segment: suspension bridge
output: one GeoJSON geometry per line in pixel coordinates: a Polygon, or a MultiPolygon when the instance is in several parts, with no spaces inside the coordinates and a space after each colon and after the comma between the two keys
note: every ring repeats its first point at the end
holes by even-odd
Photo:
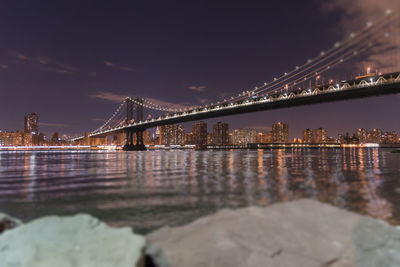
{"type": "MultiPolygon", "coordinates": [[[[249,90],[244,90],[237,95],[217,102],[194,107],[173,107],[161,106],[147,99],[138,97],[127,97],[108,120],[96,130],[88,133],[87,137],[104,137],[121,133],[126,133],[126,143],[123,150],[146,150],[143,140],[143,133],[146,129],[165,125],[246,113],[328,102],[382,95],[400,93],[400,72],[382,73],[370,73],[350,79],[337,82],[330,80],[326,83],[320,83],[322,76],[332,72],[340,66],[358,59],[362,60],[368,58],[370,54],[382,53],[389,50],[385,42],[388,35],[387,29],[396,17],[388,10],[385,16],[373,23],[369,21],[366,26],[357,33],[353,33],[347,38],[341,42],[334,44],[332,48],[321,52],[317,57],[307,60],[302,66],[296,66],[292,71],[287,72],[267,83],[249,90]],[[144,110],[154,110],[162,112],[158,117],[144,116],[144,110]],[[313,87],[311,81],[316,81],[313,87]],[[136,134],[136,142],[133,141],[136,134]]],[[[82,140],[84,136],[72,138],[72,142],[82,140]]]]}

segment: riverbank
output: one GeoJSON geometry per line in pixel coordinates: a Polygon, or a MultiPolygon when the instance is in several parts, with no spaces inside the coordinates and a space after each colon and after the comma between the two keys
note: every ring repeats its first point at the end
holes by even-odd
{"type": "Polygon", "coordinates": [[[186,225],[177,227],[164,227],[145,236],[134,234],[130,228],[112,228],[88,215],[80,215],[65,217],[47,216],[22,225],[6,223],[9,227],[0,235],[0,258],[6,259],[0,262],[0,266],[54,266],[55,262],[58,267],[77,266],[91,267],[114,266],[120,267],[145,266],[289,266],[400,266],[400,231],[398,227],[391,226],[382,221],[363,216],[308,199],[276,204],[266,207],[250,207],[233,210],[223,210],[209,216],[198,219],[186,225]]]}

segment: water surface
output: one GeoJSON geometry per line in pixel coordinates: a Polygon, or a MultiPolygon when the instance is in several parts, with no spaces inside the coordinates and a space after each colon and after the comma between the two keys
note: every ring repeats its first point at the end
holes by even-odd
{"type": "Polygon", "coordinates": [[[138,232],[145,233],[165,225],[179,225],[224,208],[235,208],[253,205],[267,206],[273,203],[287,201],[306,197],[315,199],[354,211],[383,219],[394,224],[400,224],[400,154],[393,154],[390,149],[368,148],[351,148],[347,149],[286,149],[258,150],[214,150],[204,151],[184,150],[132,152],[114,151],[34,151],[0,152],[0,210],[25,220],[49,214],[64,214],[89,213],[113,225],[124,226],[131,226],[138,232]]]}

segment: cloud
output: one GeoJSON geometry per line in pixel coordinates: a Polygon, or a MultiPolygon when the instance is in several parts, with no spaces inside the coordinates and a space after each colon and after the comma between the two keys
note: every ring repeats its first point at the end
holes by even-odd
{"type": "Polygon", "coordinates": [[[202,104],[204,104],[210,102],[211,100],[207,98],[199,98],[196,100],[202,104]]]}
{"type": "Polygon", "coordinates": [[[41,126],[56,127],[69,127],[69,125],[57,123],[52,123],[40,122],[39,125],[41,126]]]}
{"type": "Polygon", "coordinates": [[[7,69],[8,67],[8,65],[2,64],[0,64],[0,68],[3,69],[7,69]]]}
{"type": "Polygon", "coordinates": [[[108,61],[104,61],[104,64],[109,67],[114,67],[116,66],[112,63],[108,61]]]}
{"type": "Polygon", "coordinates": [[[79,72],[79,70],[78,69],[66,64],[52,59],[47,57],[42,56],[34,57],[29,57],[19,52],[13,52],[14,57],[16,60],[12,63],[19,64],[29,65],[31,66],[46,72],[52,72],[62,74],[71,74],[75,72],[79,72]]]}
{"type": "Polygon", "coordinates": [[[206,86],[193,86],[195,85],[187,87],[191,90],[199,92],[204,92],[206,88],[206,86]]]}
{"type": "Polygon", "coordinates": [[[92,98],[106,100],[112,102],[116,102],[118,103],[123,101],[126,97],[127,96],[120,95],[115,93],[102,91],[98,91],[89,96],[92,98]]]}
{"type": "Polygon", "coordinates": [[[330,1],[320,0],[316,0],[320,5],[323,12],[339,14],[338,31],[342,38],[347,37],[350,31],[356,32],[361,28],[365,26],[368,22],[372,22],[384,17],[387,10],[391,10],[393,15],[389,25],[382,30],[375,34],[381,40],[380,44],[371,50],[368,57],[364,57],[362,62],[358,64],[358,67],[363,66],[368,66],[374,69],[378,69],[382,72],[389,72],[396,68],[400,68],[400,53],[396,52],[400,49],[400,39],[397,37],[400,33],[400,21],[397,15],[400,10],[400,0],[352,0],[350,5],[348,0],[334,0],[330,1]]]}
{"type": "Polygon", "coordinates": [[[16,56],[17,59],[24,61],[29,60],[29,58],[23,54],[22,53],[18,53],[18,51],[15,56],[16,56]]]}
{"type": "Polygon", "coordinates": [[[124,71],[132,72],[136,72],[136,69],[126,66],[122,66],[118,64],[110,62],[111,61],[104,61],[105,66],[112,68],[117,69],[124,71]]]}
{"type": "MultiPolygon", "coordinates": [[[[110,101],[111,102],[119,103],[125,100],[126,96],[119,94],[114,93],[112,92],[98,91],[89,96],[92,98],[110,101]]],[[[182,109],[187,108],[191,106],[189,103],[175,103],[167,101],[154,98],[144,97],[142,97],[153,104],[165,107],[176,109],[182,109]]],[[[100,119],[98,120],[102,120],[104,119],[100,119]]]]}

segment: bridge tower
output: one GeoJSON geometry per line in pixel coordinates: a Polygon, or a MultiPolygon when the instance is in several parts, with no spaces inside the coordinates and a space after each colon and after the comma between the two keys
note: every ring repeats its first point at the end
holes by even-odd
{"type": "MultiPolygon", "coordinates": [[[[125,130],[126,134],[126,143],[123,148],[123,149],[127,151],[131,151],[146,150],[143,140],[143,131],[146,129],[132,130],[128,128],[125,130]],[[134,145],[134,140],[133,135],[136,134],[136,142],[134,145]]],[[[128,97],[125,101],[126,103],[126,124],[133,123],[134,119],[134,109],[136,109],[136,120],[134,121],[139,121],[143,120],[143,105],[144,100],[140,98],[133,99],[128,97]]]]}

